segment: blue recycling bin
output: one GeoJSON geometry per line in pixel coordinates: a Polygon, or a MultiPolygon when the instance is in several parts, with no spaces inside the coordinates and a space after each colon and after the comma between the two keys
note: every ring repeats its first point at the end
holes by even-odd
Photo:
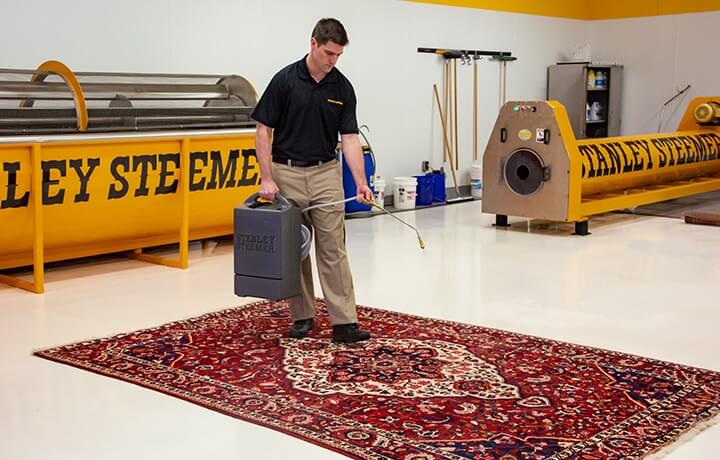
{"type": "Polygon", "coordinates": [[[444,203],[446,200],[445,175],[443,170],[439,172],[433,172],[432,175],[434,180],[433,183],[433,190],[432,201],[444,203]]]}
{"type": "Polygon", "coordinates": [[[429,174],[423,175],[414,176],[417,180],[416,206],[427,206],[433,204],[434,177],[432,173],[427,173],[429,174]]]}

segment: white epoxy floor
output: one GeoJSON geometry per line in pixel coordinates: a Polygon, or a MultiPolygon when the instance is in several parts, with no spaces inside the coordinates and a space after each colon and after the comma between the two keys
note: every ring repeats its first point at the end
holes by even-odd
{"type": "MultiPolygon", "coordinates": [[[[533,223],[511,218],[513,228],[499,231],[492,227],[493,216],[481,214],[479,201],[398,214],[420,228],[428,248],[421,252],[413,232],[388,216],[347,220],[347,238],[358,302],[404,312],[476,324],[609,349],[720,371],[720,228],[688,225],[677,219],[611,214],[591,220],[591,237],[570,236],[572,225],[533,223]]],[[[46,274],[46,294],[36,295],[0,284],[0,460],[14,459],[327,459],[344,457],[324,449],[147,389],[31,356],[33,350],[145,328],[249,302],[232,294],[232,245],[226,240],[210,250],[193,244],[190,269],[179,270],[111,256],[52,268],[46,274]]],[[[720,450],[720,426],[715,425],[673,450],[667,459],[716,459],[720,450]]]]}

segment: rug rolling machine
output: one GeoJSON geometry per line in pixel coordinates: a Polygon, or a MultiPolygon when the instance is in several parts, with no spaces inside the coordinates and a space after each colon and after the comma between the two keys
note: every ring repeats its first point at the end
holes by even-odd
{"type": "Polygon", "coordinates": [[[183,268],[188,266],[188,241],[232,234],[232,209],[258,189],[259,175],[254,146],[254,123],[249,117],[259,97],[250,81],[238,75],[215,75],[97,72],[73,72],[59,61],[48,61],[33,70],[0,69],[0,270],[33,266],[33,281],[0,273],[0,282],[37,292],[43,292],[43,263],[126,250],[129,257],[183,268]],[[180,243],[179,258],[160,257],[144,253],[142,248],[180,243]]]}
{"type": "Polygon", "coordinates": [[[691,101],[676,132],[657,134],[576,140],[565,108],[558,101],[517,101],[505,103],[500,112],[483,157],[483,187],[482,212],[496,214],[496,226],[507,226],[508,215],[575,223],[575,234],[587,235],[589,216],[720,189],[720,97],[698,97],[691,101]]]}

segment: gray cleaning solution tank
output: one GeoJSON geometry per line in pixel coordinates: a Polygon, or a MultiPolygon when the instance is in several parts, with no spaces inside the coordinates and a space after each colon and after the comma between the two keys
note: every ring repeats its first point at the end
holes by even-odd
{"type": "Polygon", "coordinates": [[[284,299],[300,295],[300,286],[301,255],[304,235],[301,235],[301,210],[280,195],[271,203],[258,202],[259,194],[253,194],[241,205],[234,208],[234,278],[235,294],[239,296],[248,296],[276,300],[284,299]]]}

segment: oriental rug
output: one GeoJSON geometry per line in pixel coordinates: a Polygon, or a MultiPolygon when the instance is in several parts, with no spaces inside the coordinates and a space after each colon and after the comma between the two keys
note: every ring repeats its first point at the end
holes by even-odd
{"type": "Polygon", "coordinates": [[[720,373],[625,354],[465,324],[424,318],[362,306],[358,310],[361,324],[372,331],[373,339],[354,345],[332,344],[324,303],[319,299],[316,326],[308,338],[297,340],[285,338],[290,324],[287,303],[264,301],[150,329],[39,351],[38,356],[146,387],[311,442],[353,458],[392,459],[638,459],[663,448],[720,413],[720,373]]]}

